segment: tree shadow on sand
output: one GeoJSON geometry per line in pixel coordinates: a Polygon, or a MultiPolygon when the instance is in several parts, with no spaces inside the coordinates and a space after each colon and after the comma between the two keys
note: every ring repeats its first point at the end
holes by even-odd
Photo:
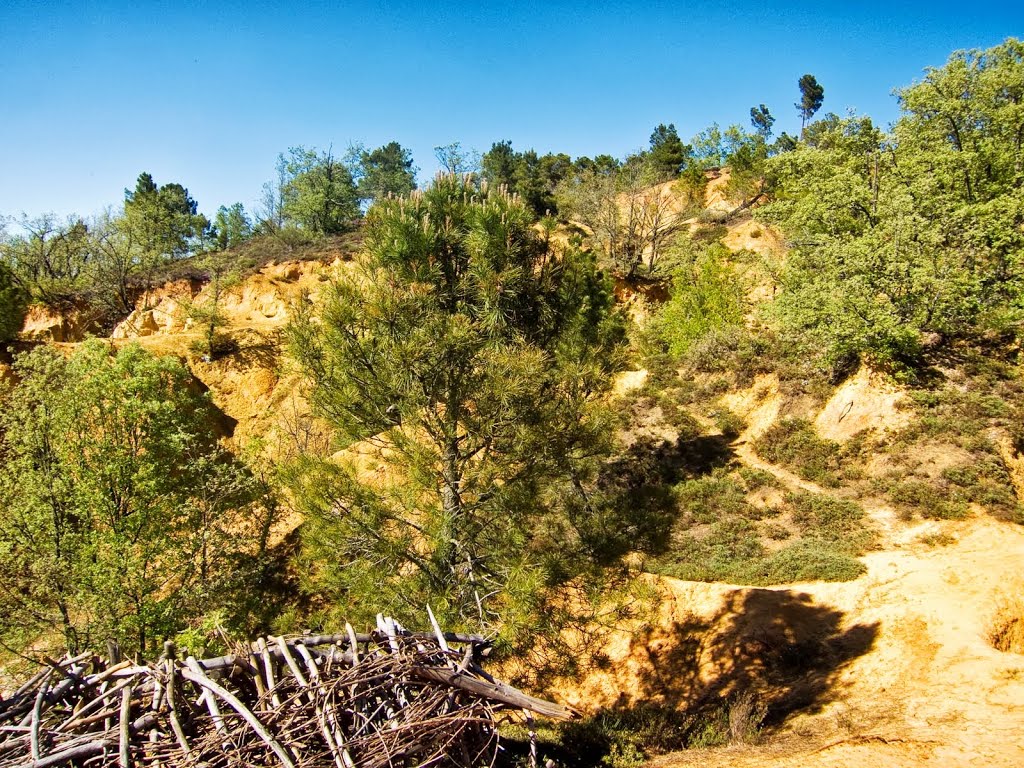
{"type": "Polygon", "coordinates": [[[879,623],[844,626],[844,613],[830,606],[815,603],[809,595],[794,590],[750,589],[729,591],[712,617],[692,616],[669,625],[649,628],[633,638],[629,656],[640,671],[623,683],[619,702],[587,718],[563,727],[557,746],[550,750],[559,763],[571,767],[603,764],[602,759],[625,755],[637,757],[692,747],[706,747],[755,738],[764,729],[776,728],[796,712],[812,713],[843,697],[846,686],[839,679],[845,667],[872,648],[879,632],[879,623]]]}
{"type": "Polygon", "coordinates": [[[880,628],[878,623],[843,626],[844,613],[830,606],[814,602],[810,595],[790,589],[736,589],[727,594],[713,618],[691,618],[673,623],[669,629],[648,629],[634,640],[633,650],[646,656],[647,663],[638,681],[637,699],[660,703],[696,721],[743,695],[751,695],[763,705],[763,726],[777,726],[795,712],[815,712],[843,695],[843,686],[838,683],[839,674],[850,662],[872,649],[880,628]]]}

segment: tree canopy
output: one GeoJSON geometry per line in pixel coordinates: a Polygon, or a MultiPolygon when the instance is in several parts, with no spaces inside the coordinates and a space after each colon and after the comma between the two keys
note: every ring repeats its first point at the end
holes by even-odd
{"type": "Polygon", "coordinates": [[[28,300],[28,294],[17,281],[15,276],[4,263],[0,261],[0,342],[5,342],[13,339],[22,328],[24,315],[28,300]]]}
{"type": "Polygon", "coordinates": [[[248,544],[244,530],[260,519],[255,504],[259,489],[252,477],[220,447],[210,427],[215,422],[206,399],[197,393],[185,368],[173,358],[155,358],[134,345],[111,355],[101,340],[83,343],[69,358],[45,346],[17,358],[15,366],[20,382],[8,394],[0,413],[0,501],[6,513],[0,518],[0,641],[15,647],[52,640],[54,630],[72,652],[112,638],[143,653],[219,604],[248,544]]]}
{"type": "Polygon", "coordinates": [[[415,176],[416,172],[411,151],[403,147],[395,140],[370,152],[360,147],[356,149],[354,163],[358,180],[359,197],[367,202],[391,196],[402,196],[411,193],[416,187],[415,176]]]}
{"type": "Polygon", "coordinates": [[[304,548],[315,587],[352,615],[385,610],[412,617],[428,602],[452,625],[480,626],[500,622],[509,635],[519,630],[518,621],[536,608],[547,587],[583,566],[565,561],[573,542],[560,498],[572,494],[585,464],[606,445],[605,427],[593,400],[607,385],[623,326],[612,310],[612,290],[587,255],[574,250],[552,253],[532,229],[533,214],[522,202],[495,188],[479,191],[468,178],[448,175],[406,200],[382,200],[369,210],[366,231],[367,259],[357,274],[342,279],[329,291],[320,317],[302,316],[290,327],[293,349],[311,382],[313,403],[349,446],[349,462],[308,462],[298,475],[296,496],[309,521],[304,531],[304,548]],[[367,445],[390,468],[380,483],[361,472],[358,457],[367,445]],[[552,526],[566,526],[562,536],[552,536],[552,526]]]}
{"type": "Polygon", "coordinates": [[[820,108],[824,98],[824,90],[812,74],[805,74],[797,81],[800,93],[800,100],[795,106],[801,119],[801,130],[803,131],[807,123],[820,108]]]}
{"type": "Polygon", "coordinates": [[[337,159],[330,150],[325,152],[300,146],[292,148],[278,159],[280,210],[283,222],[304,230],[313,235],[331,235],[351,231],[360,217],[358,192],[350,170],[345,164],[337,159]]]}
{"type": "Polygon", "coordinates": [[[1021,138],[1024,128],[1019,105],[1024,102],[1024,44],[1011,40],[990,50],[957,52],[943,68],[929,70],[924,80],[898,92],[903,113],[888,136],[866,118],[829,116],[808,129],[808,142],[771,160],[769,170],[778,181],[776,200],[761,214],[780,225],[796,244],[785,272],[779,310],[788,327],[809,345],[826,350],[832,365],[867,355],[883,362],[913,364],[920,353],[923,333],[950,337],[1012,327],[1021,318],[1024,240],[1024,204],[1021,138]]]}

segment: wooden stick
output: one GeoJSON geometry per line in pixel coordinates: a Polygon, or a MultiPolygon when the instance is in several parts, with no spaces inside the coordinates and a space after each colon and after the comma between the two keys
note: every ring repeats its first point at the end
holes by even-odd
{"type": "Polygon", "coordinates": [[[348,639],[350,644],[350,648],[352,655],[352,666],[354,667],[359,664],[358,648],[358,641],[352,625],[346,621],[345,626],[348,639]]]}
{"type": "Polygon", "coordinates": [[[43,678],[36,696],[34,707],[31,715],[30,746],[32,760],[36,761],[40,760],[42,756],[40,750],[39,732],[42,708],[43,701],[47,691],[47,684],[52,670],[47,670],[47,675],[43,678]]]}
{"type": "Polygon", "coordinates": [[[112,743],[106,740],[94,740],[50,754],[46,757],[28,763],[24,768],[48,768],[65,763],[72,764],[76,760],[102,754],[112,743]]]}
{"type": "Polygon", "coordinates": [[[432,610],[428,603],[427,608],[427,612],[437,640],[441,650],[447,653],[449,649],[449,647],[432,610]]]}
{"type": "Polygon", "coordinates": [[[132,686],[130,684],[122,690],[121,697],[120,715],[119,764],[122,768],[131,768],[131,763],[129,749],[129,733],[132,686]]]}
{"type": "Polygon", "coordinates": [[[302,688],[308,688],[309,684],[303,675],[288,647],[287,642],[280,636],[272,639],[274,639],[281,653],[293,675],[299,683],[302,688]]]}
{"type": "MultiPolygon", "coordinates": [[[[205,701],[205,704],[210,714],[214,726],[218,733],[223,736],[226,735],[226,727],[224,724],[222,715],[215,697],[209,694],[209,690],[203,686],[201,700],[205,701]]],[[[189,671],[197,675],[205,678],[205,674],[194,657],[190,656],[186,659],[186,667],[181,670],[183,676],[188,680],[193,678],[185,673],[189,671]]]]}
{"type": "Polygon", "coordinates": [[[258,641],[259,649],[262,655],[267,681],[268,688],[272,691],[271,701],[274,708],[281,708],[281,702],[276,690],[276,683],[274,675],[272,658],[265,639],[261,637],[258,641]]]}
{"type": "Polygon", "coordinates": [[[190,756],[191,750],[183,730],[178,714],[174,695],[176,671],[176,666],[173,658],[168,658],[165,663],[167,672],[168,680],[166,689],[170,720],[173,733],[186,758],[190,756]]]}
{"type": "Polygon", "coordinates": [[[530,696],[502,683],[492,683],[465,676],[449,669],[417,665],[413,665],[411,669],[412,674],[423,679],[444,683],[519,709],[529,710],[538,714],[556,719],[569,720],[575,717],[576,713],[570,708],[530,696]]]}
{"type": "Polygon", "coordinates": [[[213,699],[213,695],[219,696],[236,711],[274,752],[278,757],[285,768],[296,768],[289,755],[275,738],[269,733],[255,716],[239,699],[206,676],[201,669],[189,665],[188,669],[182,669],[182,675],[211,693],[207,700],[213,699]]]}

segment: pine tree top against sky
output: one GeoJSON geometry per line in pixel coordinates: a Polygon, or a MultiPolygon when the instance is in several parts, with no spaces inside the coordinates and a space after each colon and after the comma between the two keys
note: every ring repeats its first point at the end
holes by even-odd
{"type": "Polygon", "coordinates": [[[118,202],[118,191],[144,167],[157,178],[182,179],[207,216],[239,200],[251,210],[279,152],[296,145],[332,147],[339,157],[353,141],[375,148],[395,139],[410,150],[424,180],[437,170],[432,149],[456,141],[481,152],[505,137],[517,147],[579,155],[624,155],[643,146],[653,125],[674,123],[684,139],[712,123],[745,123],[749,106],[765,103],[779,121],[775,130],[798,134],[800,118],[792,108],[799,76],[812,72],[828,90],[827,108],[840,114],[852,107],[886,126],[898,113],[890,91],[922,77],[925,66],[941,66],[954,49],[986,48],[1024,32],[1024,5],[1002,0],[985,3],[984,13],[969,13],[948,1],[914,4],[781,2],[602,4],[576,2],[526,3],[369,4],[339,3],[283,4],[132,4],[107,0],[52,5],[10,0],[0,4],[0,85],[8,116],[0,125],[0,215],[78,212],[87,216],[118,202]]]}

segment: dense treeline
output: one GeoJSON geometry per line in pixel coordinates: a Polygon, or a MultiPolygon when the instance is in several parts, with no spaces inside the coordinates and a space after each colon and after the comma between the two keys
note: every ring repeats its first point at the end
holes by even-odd
{"type": "Polygon", "coordinates": [[[129,348],[113,354],[99,341],[85,344],[69,358],[42,348],[16,358],[17,385],[6,393],[0,424],[0,642],[22,649],[53,628],[73,648],[113,635],[142,650],[210,617],[239,630],[278,621],[326,622],[384,611],[417,618],[427,602],[452,626],[489,627],[517,644],[526,626],[550,630],[622,573],[630,550],[659,555],[668,544],[666,502],[640,478],[613,478],[614,418],[602,404],[612,373],[624,364],[627,325],[614,306],[612,280],[659,284],[669,294],[633,346],[675,359],[721,344],[794,357],[831,376],[864,359],[912,374],[931,351],[963,338],[1013,345],[1024,311],[1024,44],[1010,40],[988,51],[962,52],[899,94],[902,115],[889,132],[862,116],[818,115],[825,91],[811,74],[799,80],[800,136],[773,135],[774,117],[764,103],[750,108],[750,127],[712,125],[684,143],[673,123],[655,126],[646,148],[623,158],[518,151],[505,139],[478,157],[456,143],[436,149],[446,173],[418,190],[413,157],[396,141],[371,151],[357,144],[344,154],[297,146],[280,155],[256,213],[234,204],[207,220],[186,188],[141,174],[119,208],[92,219],[22,218],[0,242],[0,342],[14,338],[29,302],[93,308],[110,318],[123,317],[170,266],[189,260],[211,278],[213,306],[195,307],[212,357],[220,323],[215,298],[230,285],[234,249],[255,237],[290,248],[360,229],[366,248],[352,276],[328,285],[322,307],[301,306],[289,328],[290,350],[308,379],[310,400],[337,438],[330,457],[305,455],[268,480],[219,446],[207,408],[182,365],[129,348]],[[311,609],[298,617],[273,617],[252,587],[267,576],[267,532],[277,510],[275,487],[285,487],[305,520],[297,560],[311,609]],[[750,215],[781,230],[789,249],[785,262],[760,264],[772,281],[771,299],[754,312],[737,277],[738,256],[723,245],[724,225],[750,215]],[[348,450],[358,443],[373,448],[388,473],[369,481],[348,450]],[[724,204],[705,209],[707,181],[727,173],[724,204]]]}

